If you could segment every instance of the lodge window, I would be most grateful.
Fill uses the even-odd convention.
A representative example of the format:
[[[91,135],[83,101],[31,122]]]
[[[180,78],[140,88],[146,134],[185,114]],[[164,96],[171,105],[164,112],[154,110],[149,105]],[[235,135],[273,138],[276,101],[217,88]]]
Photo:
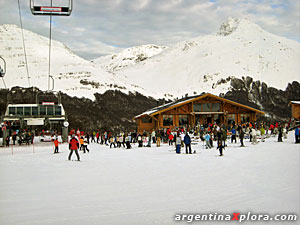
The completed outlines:
[[[210,105],[212,104],[208,103],[204,103],[203,105],[202,103],[202,112],[210,112],[211,110]]]
[[[220,112],[220,103],[204,103],[202,104],[194,104],[194,112]]]
[[[47,115],[54,115],[54,107],[52,106],[47,106]]]
[[[152,123],[152,118],[146,117],[142,117],[144,118],[141,118],[142,123]]]
[[[163,126],[173,126],[173,115],[163,115]]]
[[[24,115],[29,116],[27,115],[31,115],[31,107],[24,107]]]
[[[32,115],[38,115],[38,107],[32,107]]]
[[[193,104],[194,113],[195,112],[201,112],[201,104]]]
[[[61,106],[55,106],[55,115],[62,115],[62,113]]]
[[[212,107],[210,108],[212,108],[212,112],[220,112],[220,103],[212,103]]]
[[[40,115],[46,115],[46,106],[40,106]]]
[[[188,124],[188,116],[186,115],[179,115],[179,126],[183,126]]]
[[[227,117],[227,121],[228,125],[233,124],[235,123],[235,119],[236,115],[234,114],[228,114]]]
[[[16,115],[16,107],[9,107],[9,111],[8,114],[11,115]]]
[[[23,115],[23,107],[17,107],[17,115]]]
[[[250,122],[250,114],[241,114],[241,123],[245,123]]]

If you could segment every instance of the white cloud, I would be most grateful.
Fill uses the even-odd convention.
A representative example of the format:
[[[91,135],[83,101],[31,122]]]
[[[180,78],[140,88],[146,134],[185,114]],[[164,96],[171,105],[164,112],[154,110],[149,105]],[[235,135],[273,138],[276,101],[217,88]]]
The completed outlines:
[[[250,0],[246,1],[234,0],[216,0],[212,2],[208,0],[103,0],[76,0],[74,3],[74,9],[71,17],[53,17],[54,24],[53,29],[53,37],[69,46],[72,50],[84,57],[91,58],[98,54],[110,53],[115,50],[122,48],[143,44],[172,45],[179,41],[207,34],[213,34],[217,33],[221,23],[231,16],[236,17],[248,17],[268,31],[272,33],[294,39],[300,41],[300,27],[299,22],[300,10],[299,1],[291,0]],[[29,1],[21,1],[24,28],[29,29],[39,34],[46,36],[49,34],[49,18],[45,17],[36,17],[31,14],[29,8]],[[18,10],[17,3],[15,2],[0,0],[0,24],[9,23],[13,23],[19,25]]]

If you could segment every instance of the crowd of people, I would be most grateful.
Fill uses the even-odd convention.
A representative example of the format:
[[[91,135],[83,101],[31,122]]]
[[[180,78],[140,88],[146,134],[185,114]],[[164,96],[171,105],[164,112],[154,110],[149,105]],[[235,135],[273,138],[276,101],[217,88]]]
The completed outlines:
[[[191,154],[196,152],[192,150],[192,141],[201,140],[205,148],[209,149],[213,148],[215,143],[221,157],[228,141],[232,143],[238,143],[237,139],[238,139],[241,147],[245,147],[244,139],[248,139],[253,145],[258,144],[258,139],[260,139],[263,143],[267,137],[276,136],[279,143],[286,139],[290,127],[290,123],[286,124],[282,124],[276,123],[268,125],[265,123],[253,123],[237,124],[234,123],[229,126],[214,124],[199,125],[193,128],[181,127],[172,129],[168,128],[139,133],[135,131],[127,132],[100,131],[86,132],[79,130],[71,129],[69,135],[70,135],[69,146],[70,152],[69,161],[74,151],[77,157],[77,160],[80,160],[78,151],[83,151],[83,153],[89,153],[89,143],[96,143],[107,146],[110,148],[114,148],[131,149],[133,143],[137,143],[138,148],[146,147],[150,147],[154,144],[159,148],[162,142],[175,147],[175,153],[180,154],[182,149],[185,147],[185,154]],[[24,143],[28,145],[33,143],[35,132],[27,130],[19,130],[17,131],[12,131],[6,138],[6,146]],[[59,145],[61,141],[57,132],[53,132],[51,135],[51,139],[54,144],[54,154],[59,153]],[[299,130],[299,124],[295,126],[295,143],[300,143]],[[45,132],[43,131],[37,135],[43,136]]]
[[[79,149],[86,149],[88,144],[93,143],[97,143],[108,146],[110,148],[119,148],[130,149],[132,144],[133,143],[137,143],[138,148],[147,147],[151,147],[154,143],[158,148],[163,143],[167,144],[175,147],[175,152],[180,155],[181,149],[185,147],[185,154],[191,154],[196,152],[191,149],[192,141],[193,140],[199,139],[205,143],[205,149],[210,149],[214,146],[214,142],[216,142],[216,147],[219,151],[221,156],[223,156],[223,151],[227,145],[228,140],[232,143],[237,143],[237,138],[240,143],[240,147],[245,147],[244,139],[248,139],[253,145],[258,144],[258,139],[264,142],[266,138],[277,135],[279,143],[280,142],[287,138],[288,129],[290,124],[284,124],[280,125],[279,123],[271,124],[269,126],[264,123],[256,124],[258,123],[248,123],[236,125],[234,123],[229,126],[213,124],[200,125],[192,129],[182,128],[168,129],[153,130],[150,132],[145,132],[139,133],[132,131],[128,133],[122,132],[118,132],[116,133],[107,131],[99,132],[101,131],[88,132],[86,133],[77,129],[76,132],[73,128],[70,132],[70,135],[78,140],[79,144]],[[295,134],[296,143],[299,143],[299,127],[296,127]]]

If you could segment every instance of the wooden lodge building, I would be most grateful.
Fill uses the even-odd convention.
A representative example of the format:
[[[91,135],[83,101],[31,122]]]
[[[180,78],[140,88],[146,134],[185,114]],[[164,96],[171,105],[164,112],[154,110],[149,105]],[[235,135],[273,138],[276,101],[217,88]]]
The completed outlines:
[[[291,106],[292,112],[292,118],[299,120],[300,120],[300,101],[292,101],[288,104]]]
[[[200,95],[188,97],[169,103],[157,107],[149,110],[133,118],[137,122],[138,132],[149,131],[165,128],[185,127],[188,126],[193,127],[199,124],[215,123],[220,124],[222,123],[227,125],[234,122],[237,124],[256,121],[257,117],[264,114],[264,112],[242,104],[213,95],[213,94],[206,93]]]

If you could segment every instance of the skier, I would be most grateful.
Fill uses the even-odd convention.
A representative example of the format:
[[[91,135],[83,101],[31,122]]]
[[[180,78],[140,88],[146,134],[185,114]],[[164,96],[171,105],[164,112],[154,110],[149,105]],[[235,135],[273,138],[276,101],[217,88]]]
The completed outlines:
[[[59,143],[58,139],[57,137],[54,141],[54,147],[55,145],[54,154],[59,153],[59,147],[58,149]]]
[[[169,141],[169,145],[173,145],[173,139],[174,137],[171,131],[168,137]]]
[[[7,136],[5,139],[6,143],[6,147],[9,147],[10,140],[10,136]]]
[[[109,141],[110,143],[110,148],[111,148],[113,144],[114,148],[116,148],[115,141],[115,139],[112,134]]]
[[[14,146],[17,138],[17,135],[16,131],[14,131],[12,136],[13,144]]]
[[[252,139],[252,144],[257,144],[258,143],[257,138],[257,132],[256,128],[252,128],[252,133],[251,131]]]
[[[283,138],[286,139],[287,139],[287,135],[288,131],[287,132],[288,128],[286,127],[284,127],[283,130]]]
[[[218,144],[217,149],[219,149],[220,155],[221,156],[223,156],[223,148],[225,151],[225,146],[222,145],[222,141],[220,140],[218,140]]]
[[[96,140],[98,144],[99,142],[100,132],[98,130],[96,134]]]
[[[80,150],[83,150],[84,148],[84,140],[82,136],[81,136],[79,140],[80,146]]]
[[[95,140],[95,136],[96,134],[94,130],[91,134],[91,143],[93,142],[97,142]]]
[[[184,145],[184,135],[185,137],[183,130],[180,135],[181,141],[181,146],[183,149]]]
[[[261,141],[264,142],[265,142],[265,129],[263,125],[262,125],[260,129],[261,135]]]
[[[88,146],[89,142],[88,144],[88,138],[86,137],[84,138],[83,147],[83,153],[87,152],[85,151],[89,152]]]
[[[192,154],[191,145],[191,141],[190,137],[188,133],[187,132],[184,138],[184,141],[186,149],[186,154]],[[188,150],[189,148],[189,152]]]
[[[144,132],[142,137],[143,143],[143,147],[146,147],[148,143],[147,137],[147,133],[145,132]]]
[[[298,127],[296,127],[295,130],[295,143],[300,143],[299,136],[299,130],[300,126]]]
[[[157,133],[156,131],[156,143],[157,147],[160,147],[161,139],[161,134],[159,130]]]
[[[236,144],[237,141],[236,140],[236,131],[235,127],[232,127],[231,133],[232,133],[231,138],[231,142],[232,144],[234,140]]]
[[[221,134],[223,142],[224,144],[224,148],[226,146],[227,134],[227,130],[224,128],[221,129],[222,133],[222,136]]]
[[[244,143],[243,142],[245,132],[244,132],[243,128],[240,128],[239,134],[240,142],[241,143],[240,147],[245,147]]]
[[[278,136],[278,142],[282,142],[283,140],[282,141],[283,134],[283,130],[281,126],[278,128],[278,133],[279,131]]]
[[[142,135],[140,134],[139,133],[137,138],[138,142],[138,147],[143,147],[142,142],[143,144]]]
[[[176,138],[176,153],[179,154],[180,154],[181,150],[181,137],[178,135]]]
[[[209,149],[207,148],[211,149],[210,140],[211,138],[208,132],[207,132],[205,136],[206,144],[206,149]]]
[[[148,140],[147,147],[151,147],[151,134],[149,132],[148,136]]]
[[[74,150],[77,157],[77,160],[80,161],[79,152],[78,154],[79,143],[77,139],[76,140],[75,135],[72,135],[72,138],[69,143],[69,147],[70,153],[68,159],[69,160],[71,160],[71,157],[73,153]]]
[[[125,135],[125,137],[126,149],[130,149],[131,148],[130,141],[130,136],[128,135],[129,136]]]
[[[151,135],[152,137],[152,141],[154,145],[156,142],[156,133],[154,129],[153,130]]]
[[[124,133],[121,132],[119,138],[119,143],[120,141],[119,147],[121,147],[121,144],[125,149],[125,142],[124,144],[125,140],[124,137]]]

